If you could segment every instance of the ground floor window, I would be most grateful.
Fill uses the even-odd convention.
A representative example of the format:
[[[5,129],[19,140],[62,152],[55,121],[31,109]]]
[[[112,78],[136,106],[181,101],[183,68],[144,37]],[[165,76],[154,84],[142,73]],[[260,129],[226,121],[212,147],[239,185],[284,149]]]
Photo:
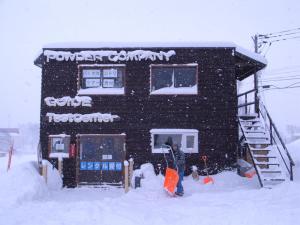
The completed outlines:
[[[185,153],[198,153],[198,130],[194,129],[152,129],[150,130],[151,136],[151,141],[152,153],[162,153],[167,150],[162,147],[169,139],[173,139],[172,140],[173,143],[178,145]]]
[[[61,134],[59,135],[49,135],[49,148],[50,146],[49,153],[49,157],[52,158],[58,158],[60,157],[64,158],[68,158],[69,157],[70,139],[70,135]]]

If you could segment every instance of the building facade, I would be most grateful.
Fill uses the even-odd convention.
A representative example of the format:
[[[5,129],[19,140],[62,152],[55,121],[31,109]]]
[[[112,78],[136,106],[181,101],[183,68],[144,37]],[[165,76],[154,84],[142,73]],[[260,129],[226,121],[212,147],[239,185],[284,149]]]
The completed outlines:
[[[63,158],[63,171],[64,185],[71,187],[86,184],[122,184],[123,164],[124,159],[133,158],[137,169],[143,163],[149,162],[154,165],[156,172],[163,171],[165,166],[163,145],[169,137],[186,153],[186,174],[190,173],[192,165],[196,165],[200,172],[204,166],[200,156],[207,155],[210,173],[215,173],[234,166],[237,157],[238,137],[237,104],[237,80],[241,80],[266,66],[264,59],[231,43],[171,43],[167,44],[139,43],[124,44],[120,43],[78,43],[76,44],[57,44],[45,46],[42,53],[35,61],[35,65],[42,68],[41,112],[40,139],[42,157],[56,164],[58,158]]]

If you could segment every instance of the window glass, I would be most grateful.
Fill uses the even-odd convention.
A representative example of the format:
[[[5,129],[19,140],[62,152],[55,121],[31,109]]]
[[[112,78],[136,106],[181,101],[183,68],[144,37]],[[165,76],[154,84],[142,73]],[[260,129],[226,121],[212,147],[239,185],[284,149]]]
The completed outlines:
[[[156,67],[152,68],[152,90],[155,90],[166,87],[171,87],[173,84],[173,68],[164,67],[154,68]]]
[[[51,152],[49,153],[69,153],[70,137],[66,136],[67,137],[50,137],[51,143]]]
[[[195,77],[196,72],[196,68],[194,67],[177,67],[179,68],[174,68],[174,78],[175,82],[174,86],[177,87],[191,87],[195,85],[196,83],[196,75]]]
[[[186,139],[186,143],[187,141],[186,146],[188,148],[194,148],[194,136],[187,136]]]
[[[98,69],[90,68],[84,68],[82,71],[82,76],[81,87],[82,89],[93,88],[121,88],[125,85],[123,83],[124,77],[123,79],[124,73],[124,68],[122,67],[118,68],[108,67],[104,67],[100,68],[96,68]]]
[[[182,94],[197,94],[196,78],[197,76],[197,66],[157,66],[153,65],[151,69],[151,90],[152,94],[177,94],[175,93]],[[183,92],[182,90],[185,88]]]
[[[161,148],[162,145],[166,144],[166,143],[170,138],[172,139],[172,143],[175,144],[177,144],[180,148],[181,146],[182,135],[180,134],[155,134],[154,137],[154,148]]]

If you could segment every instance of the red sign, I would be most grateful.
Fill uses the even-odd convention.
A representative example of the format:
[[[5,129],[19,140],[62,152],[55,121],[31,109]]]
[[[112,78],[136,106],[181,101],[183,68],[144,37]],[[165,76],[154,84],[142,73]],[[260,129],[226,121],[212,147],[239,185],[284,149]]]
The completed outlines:
[[[69,157],[71,158],[75,158],[76,156],[76,148],[75,144],[71,144],[70,146],[69,153]]]

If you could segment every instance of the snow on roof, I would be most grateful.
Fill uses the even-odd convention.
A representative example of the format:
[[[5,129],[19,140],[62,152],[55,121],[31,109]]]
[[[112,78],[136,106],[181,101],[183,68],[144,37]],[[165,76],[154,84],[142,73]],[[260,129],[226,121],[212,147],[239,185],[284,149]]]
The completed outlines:
[[[74,48],[75,49],[80,48],[84,49],[113,48],[235,48],[235,51],[241,54],[253,59],[266,65],[268,61],[261,55],[248,50],[241,47],[232,42],[70,42],[66,43],[53,43],[42,46],[46,49]]]

